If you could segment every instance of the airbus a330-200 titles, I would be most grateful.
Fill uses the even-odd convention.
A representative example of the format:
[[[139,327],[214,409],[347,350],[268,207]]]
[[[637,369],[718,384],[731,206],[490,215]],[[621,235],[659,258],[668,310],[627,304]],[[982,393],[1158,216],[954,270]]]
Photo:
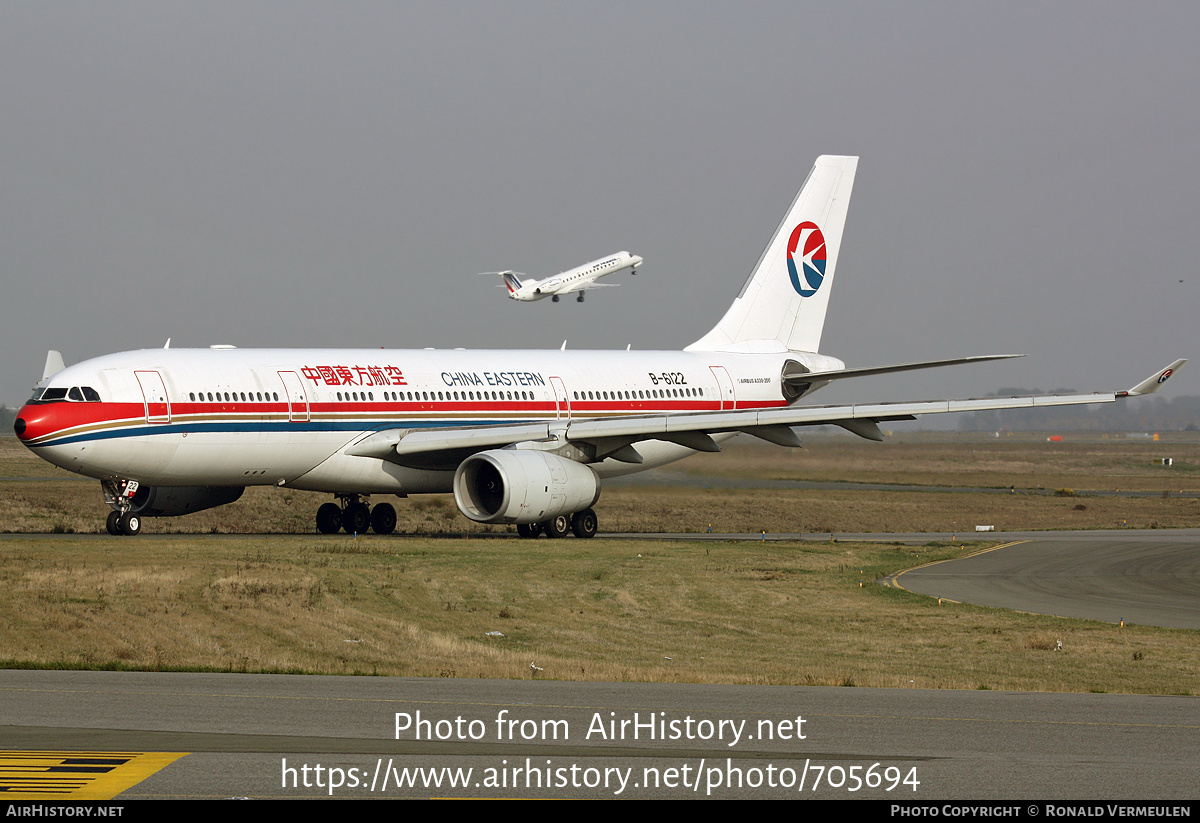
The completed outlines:
[[[476,351],[293,349],[153,349],[108,355],[63,368],[57,352],[50,353],[43,379],[15,422],[16,434],[35,454],[58,466],[99,480],[111,511],[106,528],[113,534],[138,534],[144,517],[181,515],[235,501],[250,484],[333,494],[315,513],[319,532],[393,532],[396,508],[370,497],[452,492],[461,514],[482,524],[515,524],[521,536],[593,536],[597,529],[596,505],[604,478],[647,470],[700,451],[719,451],[721,441],[741,431],[782,446],[800,446],[795,427],[832,423],[868,439],[882,440],[881,422],[912,419],[923,414],[1107,402],[1155,391],[1186,361],[1180,359],[1125,392],[826,406],[797,402],[835,380],[1009,357],[999,354],[856,369],[818,351],[858,158],[823,155],[816,164],[737,298],[714,329],[681,351]]]

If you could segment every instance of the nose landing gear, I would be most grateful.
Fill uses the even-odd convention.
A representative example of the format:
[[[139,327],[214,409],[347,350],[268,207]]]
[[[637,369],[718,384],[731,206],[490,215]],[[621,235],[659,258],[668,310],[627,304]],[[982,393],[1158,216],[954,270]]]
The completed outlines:
[[[109,514],[106,521],[106,530],[110,535],[117,536],[123,535],[134,536],[141,532],[141,516],[132,511],[133,499],[140,485],[136,480],[110,479],[100,481],[106,502],[113,510]]]

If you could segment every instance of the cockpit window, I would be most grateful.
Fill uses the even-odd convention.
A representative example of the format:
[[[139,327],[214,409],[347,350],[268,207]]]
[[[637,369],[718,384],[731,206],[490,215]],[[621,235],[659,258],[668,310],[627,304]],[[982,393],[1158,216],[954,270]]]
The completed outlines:
[[[34,403],[58,402],[65,400],[76,402],[102,402],[99,393],[92,387],[85,386],[81,387],[61,388],[53,387],[35,390],[29,402]]]

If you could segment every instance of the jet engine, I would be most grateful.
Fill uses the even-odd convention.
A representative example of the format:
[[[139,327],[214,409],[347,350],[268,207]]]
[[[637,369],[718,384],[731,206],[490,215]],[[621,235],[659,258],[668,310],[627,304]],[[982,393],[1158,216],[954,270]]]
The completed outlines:
[[[501,449],[478,453],[465,460],[456,471],[453,486],[457,507],[467,517],[475,522],[529,524],[591,508],[600,496],[600,481],[595,472],[586,465],[543,451],[516,449]]]
[[[244,487],[217,487],[203,486],[181,487],[162,487],[141,485],[134,494],[130,511],[145,517],[168,517],[184,515],[231,503],[239,499],[244,491]]]

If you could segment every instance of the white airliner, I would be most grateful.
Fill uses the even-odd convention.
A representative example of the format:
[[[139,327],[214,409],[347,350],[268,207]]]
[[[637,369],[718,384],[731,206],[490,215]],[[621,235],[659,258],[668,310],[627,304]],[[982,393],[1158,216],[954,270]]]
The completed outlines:
[[[561,295],[578,292],[577,301],[584,302],[584,292],[591,289],[615,286],[620,284],[603,284],[596,282],[599,278],[628,269],[634,274],[643,262],[643,258],[625,251],[621,251],[542,280],[521,280],[518,273],[511,270],[493,273],[502,277],[510,299],[526,302],[551,297],[553,302],[558,302]]]
[[[15,432],[33,452],[57,466],[98,479],[111,510],[106,528],[113,534],[138,534],[143,517],[180,515],[236,501],[249,484],[334,494],[315,514],[319,532],[391,533],[397,511],[386,501],[369,508],[368,496],[453,492],[460,512],[478,523],[515,524],[521,536],[594,536],[602,479],[663,465],[699,451],[719,451],[721,441],[741,431],[783,446],[801,445],[793,427],[831,423],[868,439],[882,440],[879,422],[912,419],[919,414],[1108,402],[1155,391],[1186,361],[1179,360],[1127,391],[1095,394],[824,406],[802,406],[796,402],[833,380],[1009,357],[996,355],[853,369],[818,350],[858,158],[821,156],[735,301],[714,329],[682,351],[478,351],[289,349],[152,349],[104,356],[64,368],[57,352],[50,353],[43,379],[16,421]]]

